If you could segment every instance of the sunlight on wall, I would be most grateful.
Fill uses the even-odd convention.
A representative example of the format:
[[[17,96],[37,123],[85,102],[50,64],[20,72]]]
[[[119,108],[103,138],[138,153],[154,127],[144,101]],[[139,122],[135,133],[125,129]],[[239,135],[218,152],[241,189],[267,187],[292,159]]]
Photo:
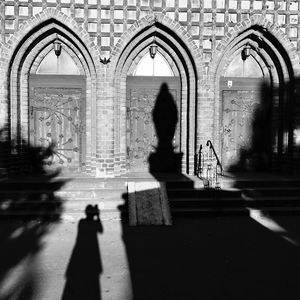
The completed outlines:
[[[169,64],[163,56],[158,52],[157,52],[154,59],[151,58],[149,53],[146,54],[140,61],[134,73],[135,76],[174,76],[174,74]]]

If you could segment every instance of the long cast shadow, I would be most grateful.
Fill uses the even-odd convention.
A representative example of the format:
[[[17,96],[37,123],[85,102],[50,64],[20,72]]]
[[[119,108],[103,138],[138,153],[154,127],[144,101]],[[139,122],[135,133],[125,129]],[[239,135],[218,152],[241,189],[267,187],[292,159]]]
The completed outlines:
[[[300,291],[298,283],[298,276],[300,269],[300,250],[248,217],[192,218],[177,217],[174,221],[174,225],[170,227],[130,227],[124,218],[122,223],[123,229],[123,238],[126,248],[130,270],[133,292],[133,299],[154,300],[177,300],[192,299],[196,300],[253,299],[259,300],[272,299],[297,299],[300,295]]]
[[[76,241],[66,272],[66,282],[63,294],[61,300],[80,300],[84,299],[101,300],[100,275],[102,272],[102,265],[100,251],[98,241],[98,234],[103,233],[103,229],[99,214],[99,210],[97,206],[87,205],[85,210],[86,218],[80,220],[78,226],[78,231]]]
[[[130,271],[133,293],[133,299],[153,300],[182,300],[186,299],[205,300],[235,300],[295,299],[300,296],[300,290],[297,277],[300,270],[300,255],[297,247],[246,215],[230,218],[226,216],[205,218],[198,215],[194,217],[181,215],[173,216],[173,226],[128,226],[128,212],[121,209],[122,236],[126,249]],[[244,168],[266,170],[270,165],[269,155],[271,138],[268,136],[271,127],[265,122],[269,115],[268,104],[256,110],[256,116],[253,122],[254,135],[249,148],[243,149],[238,164],[234,170]],[[158,148],[156,154],[149,158],[150,168],[156,178],[161,178],[153,171],[170,170],[169,165],[162,159],[155,159],[160,154],[168,153]],[[170,134],[162,134],[157,136],[167,137],[165,141],[157,144],[172,153]],[[245,205],[244,200],[239,198],[239,205]],[[157,129],[164,128],[162,120]],[[174,126],[174,122],[169,121],[170,126]],[[158,115],[167,116],[161,111]],[[175,170],[177,164],[171,164]],[[125,201],[129,195],[124,195]],[[171,127],[169,132],[174,132]],[[167,155],[163,156],[168,161]]]

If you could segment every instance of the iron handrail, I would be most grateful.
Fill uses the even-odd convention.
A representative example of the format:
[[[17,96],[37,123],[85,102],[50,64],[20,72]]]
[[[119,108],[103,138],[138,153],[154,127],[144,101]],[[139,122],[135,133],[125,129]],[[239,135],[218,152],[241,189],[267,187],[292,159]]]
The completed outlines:
[[[198,155],[196,154],[197,157],[196,170],[195,174],[198,178],[200,176],[198,175],[202,173],[203,166],[202,165],[202,143],[199,148]]]
[[[221,174],[223,174],[223,168],[221,163],[216,152],[212,143],[209,139],[206,144],[206,146],[209,146],[211,150],[212,150],[217,162],[217,166],[219,166],[221,171]]]

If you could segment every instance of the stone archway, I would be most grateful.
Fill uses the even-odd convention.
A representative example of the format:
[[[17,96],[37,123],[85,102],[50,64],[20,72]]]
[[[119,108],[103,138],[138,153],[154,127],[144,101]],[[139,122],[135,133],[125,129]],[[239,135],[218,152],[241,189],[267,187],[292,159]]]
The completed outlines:
[[[181,108],[180,125],[181,131],[180,148],[183,153],[183,158],[181,168],[183,173],[189,173],[193,172],[194,163],[193,159],[195,151],[196,121],[197,88],[198,80],[198,66],[200,66],[200,54],[198,48],[193,44],[192,39],[188,39],[188,33],[175,35],[173,31],[178,24],[161,15],[153,15],[146,19],[141,20],[138,27],[132,26],[133,30],[129,30],[129,32],[124,34],[124,38],[116,45],[114,56],[115,62],[111,67],[115,68],[114,76],[115,96],[114,100],[115,106],[115,113],[121,117],[117,119],[115,127],[117,134],[120,132],[120,136],[115,136],[115,149],[120,155],[123,163],[122,167],[125,172],[126,170],[126,142],[124,129],[126,128],[126,80],[129,70],[132,69],[132,65],[137,63],[141,53],[147,49],[152,42],[154,35],[158,46],[162,48],[172,59],[173,63],[179,74],[182,88],[180,93],[181,101]],[[181,29],[176,31],[181,33]]]
[[[128,72],[126,87],[127,94],[126,107],[127,114],[126,121],[127,161],[128,169],[131,172],[166,171],[164,172],[179,171],[181,167],[180,161],[181,145],[181,86],[179,72],[172,58],[163,48],[157,46],[156,55],[152,58],[150,57],[149,48],[144,48],[134,60]],[[174,113],[173,117],[178,121],[174,123],[175,128],[170,128],[171,133],[174,129],[174,135],[171,143],[169,147],[168,155],[163,155],[162,148],[162,142],[160,132],[157,132],[157,120],[154,115],[155,107],[165,103],[164,127],[167,131],[167,120],[172,118],[171,115],[172,108],[174,109]],[[157,103],[162,100],[161,104]],[[174,159],[177,155],[178,159]],[[155,163],[159,160],[159,164]],[[161,90],[165,87],[164,91]]]
[[[295,72],[298,72],[298,67],[295,63],[296,56],[291,52],[287,41],[278,32],[275,27],[262,19],[252,18],[238,27],[219,46],[210,70],[210,74],[214,79],[212,87],[215,91],[214,100],[214,140],[220,155],[226,160],[224,139],[226,129],[229,133],[229,124],[225,122],[224,101],[224,91],[227,90],[226,95],[232,90],[231,94],[237,93],[235,98],[240,97],[241,105],[247,102],[252,105],[255,98],[262,98],[256,101],[259,105],[252,113],[252,117],[249,117],[249,123],[253,130],[254,126],[258,126],[259,119],[264,118],[264,124],[268,123],[267,126],[261,125],[263,133],[258,133],[259,128],[247,138],[252,140],[247,141],[248,146],[240,146],[235,149],[236,156],[233,160],[241,166],[249,165],[249,161],[256,161],[256,163],[251,163],[249,169],[263,168],[263,165],[268,165],[267,169],[277,167],[287,163],[290,154],[292,150],[292,138],[291,125],[293,117],[291,110],[293,106],[292,100]],[[249,47],[250,55],[262,70],[263,78],[256,81],[256,87],[251,90],[245,84],[243,89],[243,82],[237,78],[224,80],[224,73],[234,56],[241,55],[245,47]],[[265,136],[268,145],[259,147],[258,136]],[[250,98],[244,101],[243,96]],[[225,110],[229,111],[231,107],[226,107]],[[258,90],[254,97],[254,90]],[[231,101],[236,102],[232,97]],[[264,117],[261,115],[264,110]],[[237,79],[236,83],[232,82]]]
[[[30,126],[29,92],[28,87],[29,74],[34,73],[38,65],[49,50],[58,34],[63,46],[75,60],[79,67],[81,73],[85,78],[84,97],[86,100],[86,108],[85,115],[89,116],[83,126],[86,140],[86,145],[81,144],[81,152],[84,153],[84,158],[79,168],[90,173],[92,157],[96,151],[96,133],[92,124],[96,122],[96,110],[92,108],[95,106],[97,85],[96,78],[96,67],[100,68],[99,63],[95,58],[93,51],[89,52],[89,44],[80,39],[79,28],[74,26],[72,31],[60,22],[61,15],[57,16],[53,10],[47,9],[37,24],[36,19],[31,20],[34,26],[21,28],[22,34],[18,33],[19,40],[14,39],[11,49],[8,50],[10,59],[6,61],[6,68],[8,76],[8,81],[3,84],[10,87],[10,92],[7,96],[6,102],[10,104],[10,132],[11,140],[16,141],[17,145],[12,145],[12,149],[20,149],[20,160],[26,154],[22,148],[23,142],[30,143],[30,134],[29,130]],[[78,34],[74,33],[78,30]]]

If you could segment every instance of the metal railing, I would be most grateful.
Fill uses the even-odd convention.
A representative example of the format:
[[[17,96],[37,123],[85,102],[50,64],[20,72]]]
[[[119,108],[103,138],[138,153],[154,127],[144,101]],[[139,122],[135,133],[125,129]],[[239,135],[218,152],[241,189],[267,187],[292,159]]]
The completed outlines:
[[[212,188],[221,189],[221,179],[223,175],[223,168],[220,160],[217,154],[211,141],[209,139],[206,144],[206,151],[203,151],[203,147],[204,146],[200,145],[196,160],[197,162],[195,175],[203,181],[205,188]]]
[[[198,153],[195,154],[195,172],[194,176],[195,174],[198,178],[200,173],[201,174],[202,174],[203,168],[202,159],[203,161],[202,152],[202,143],[199,148]]]

